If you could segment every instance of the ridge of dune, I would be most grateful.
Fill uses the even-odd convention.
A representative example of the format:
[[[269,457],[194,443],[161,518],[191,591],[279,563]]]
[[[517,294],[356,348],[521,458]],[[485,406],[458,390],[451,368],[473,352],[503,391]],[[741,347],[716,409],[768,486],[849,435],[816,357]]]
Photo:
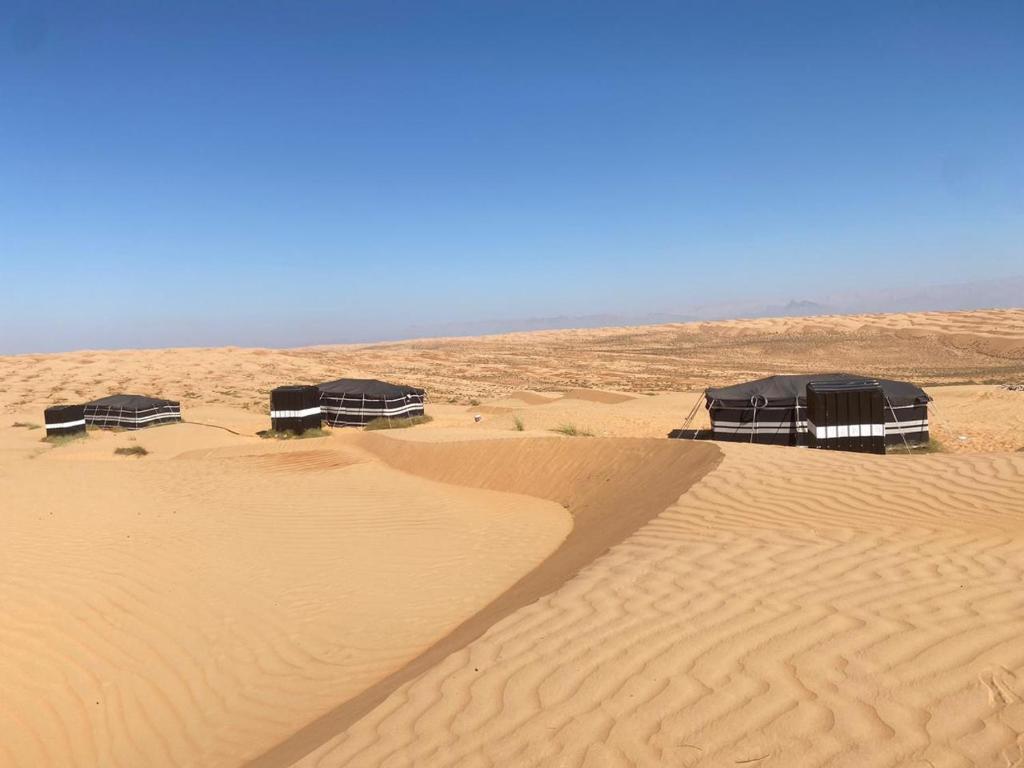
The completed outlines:
[[[799,765],[803,768],[915,765],[1017,766],[1024,755],[1024,455],[881,457],[726,444],[724,461],[694,485],[678,502],[550,595],[508,616],[474,642],[395,691],[383,704],[295,764],[304,768],[379,765],[656,766]]]
[[[561,399],[578,400],[607,404],[617,404],[630,401],[637,397],[631,394],[604,390],[590,389],[573,389],[566,392]]]
[[[585,566],[623,540],[678,499],[695,482],[718,463],[721,451],[709,444],[659,440],[532,438],[483,442],[475,441],[429,444],[364,434],[358,443],[396,469],[446,484],[528,495],[553,500],[571,510],[574,527],[560,547],[515,584],[404,667],[366,689],[249,764],[249,768],[290,764],[358,721],[399,688],[476,640],[497,622],[563,586]]]
[[[540,405],[549,403],[558,399],[557,396],[547,396],[537,392],[522,390],[507,394],[504,399],[513,400],[517,400],[527,405]]]

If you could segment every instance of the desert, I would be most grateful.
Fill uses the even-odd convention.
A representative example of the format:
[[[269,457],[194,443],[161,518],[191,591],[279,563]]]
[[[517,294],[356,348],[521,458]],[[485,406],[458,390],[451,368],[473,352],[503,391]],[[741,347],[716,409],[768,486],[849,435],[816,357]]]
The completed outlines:
[[[1024,390],[1024,309],[965,312],[788,318],[559,331],[294,349],[215,348],[96,351],[0,357],[0,489],[4,534],[0,549],[0,766],[797,765],[1018,765],[1024,757]],[[669,438],[705,387],[773,374],[840,370],[914,380],[932,395],[932,449],[878,456]],[[264,440],[270,388],[346,374],[408,382],[427,388],[430,424],[378,432],[339,428],[309,440]],[[41,412],[51,403],[87,400],[116,390],[180,399],[185,422],[136,431],[95,431],[63,446],[41,442]],[[114,453],[139,445],[142,457]]]

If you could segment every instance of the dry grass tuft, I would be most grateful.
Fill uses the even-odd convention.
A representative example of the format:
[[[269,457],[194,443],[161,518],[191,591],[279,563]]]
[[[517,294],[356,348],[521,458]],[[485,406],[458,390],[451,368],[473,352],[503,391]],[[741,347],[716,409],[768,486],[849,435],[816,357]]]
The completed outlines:
[[[291,430],[279,430],[269,429],[258,432],[257,434],[260,438],[286,440],[326,437],[329,433],[325,430],[321,428],[308,429],[301,433],[297,433]]]
[[[586,429],[580,428],[571,423],[564,423],[550,430],[551,431],[564,435],[572,437],[593,437],[594,433]]]
[[[123,447],[119,447],[114,450],[114,455],[141,457],[149,454],[147,449],[140,445],[133,445],[135,446]]]
[[[407,428],[426,423],[428,423],[433,420],[431,416],[424,415],[410,418],[399,418],[391,419],[384,417],[376,419],[364,425],[364,430],[371,431],[376,430],[399,429]]]

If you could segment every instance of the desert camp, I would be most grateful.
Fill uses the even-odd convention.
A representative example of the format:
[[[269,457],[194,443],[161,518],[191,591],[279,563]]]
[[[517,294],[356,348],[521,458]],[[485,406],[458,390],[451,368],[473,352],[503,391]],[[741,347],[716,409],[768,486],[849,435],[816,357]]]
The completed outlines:
[[[1002,712],[986,688],[1014,690],[1021,621],[1009,607],[1021,600],[1024,485],[1024,311],[987,312],[667,325],[317,349],[179,349],[0,357],[0,485],[4,487],[2,562],[15,576],[0,582],[7,627],[32,627],[0,638],[0,762],[14,765],[375,766],[400,753],[410,764],[433,765],[440,747],[482,761],[535,744],[551,744],[554,754],[584,754],[593,742],[588,729],[612,727],[609,744],[628,751],[636,734],[665,733],[664,754],[685,766],[698,745],[720,766],[761,756],[768,738],[782,757],[805,763],[806,739],[858,749],[865,701],[891,700],[896,711],[973,728]],[[693,427],[707,432],[735,404],[741,425],[779,421],[789,443],[794,421],[807,423],[807,443],[854,420],[833,423],[828,401],[819,417],[814,371],[784,378],[795,349],[824,371],[853,371],[820,387],[825,398],[850,387],[869,401],[855,421],[875,441],[874,426],[896,423],[875,382],[903,422],[927,419],[928,453],[889,444],[891,455],[796,449],[754,441],[665,439],[697,401]],[[180,392],[185,421],[163,429],[92,429],[87,439],[43,441],[42,411],[59,402],[98,402],[109,379],[137,392]],[[355,428],[304,431],[315,439],[260,440],[269,418],[290,433],[322,405],[351,408],[419,410],[418,389],[431,392],[430,423],[377,433]],[[953,739],[968,765],[989,768],[1017,737],[1000,725],[986,742]],[[868,751],[898,757],[915,748],[921,730],[895,720],[890,735]],[[795,712],[813,704],[806,690],[828,703],[829,718],[750,720],[752,711]],[[357,379],[329,397],[305,382],[328,381],[333,370]],[[113,415],[136,420],[155,403],[120,400]],[[84,411],[49,415],[53,426],[86,419]],[[377,390],[365,381],[415,382],[416,388]],[[821,342],[823,326],[845,340],[841,349]],[[550,736],[551,716],[580,724]],[[892,327],[913,327],[914,337],[893,336]],[[888,333],[884,355],[874,340]]]
[[[913,3],[329,0],[230,2],[13,2],[0,19],[0,768],[1024,768],[1024,0]]]

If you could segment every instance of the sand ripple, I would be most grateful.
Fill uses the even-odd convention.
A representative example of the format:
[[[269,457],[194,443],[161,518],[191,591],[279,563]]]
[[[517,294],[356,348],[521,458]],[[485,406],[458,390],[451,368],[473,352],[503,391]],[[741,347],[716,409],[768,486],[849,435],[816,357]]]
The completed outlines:
[[[298,763],[304,766],[662,766],[788,765],[811,766],[1017,766],[1024,758],[1024,456],[861,457],[730,445],[725,461],[670,509],[545,600],[515,612],[476,642],[399,690],[368,716]]]

